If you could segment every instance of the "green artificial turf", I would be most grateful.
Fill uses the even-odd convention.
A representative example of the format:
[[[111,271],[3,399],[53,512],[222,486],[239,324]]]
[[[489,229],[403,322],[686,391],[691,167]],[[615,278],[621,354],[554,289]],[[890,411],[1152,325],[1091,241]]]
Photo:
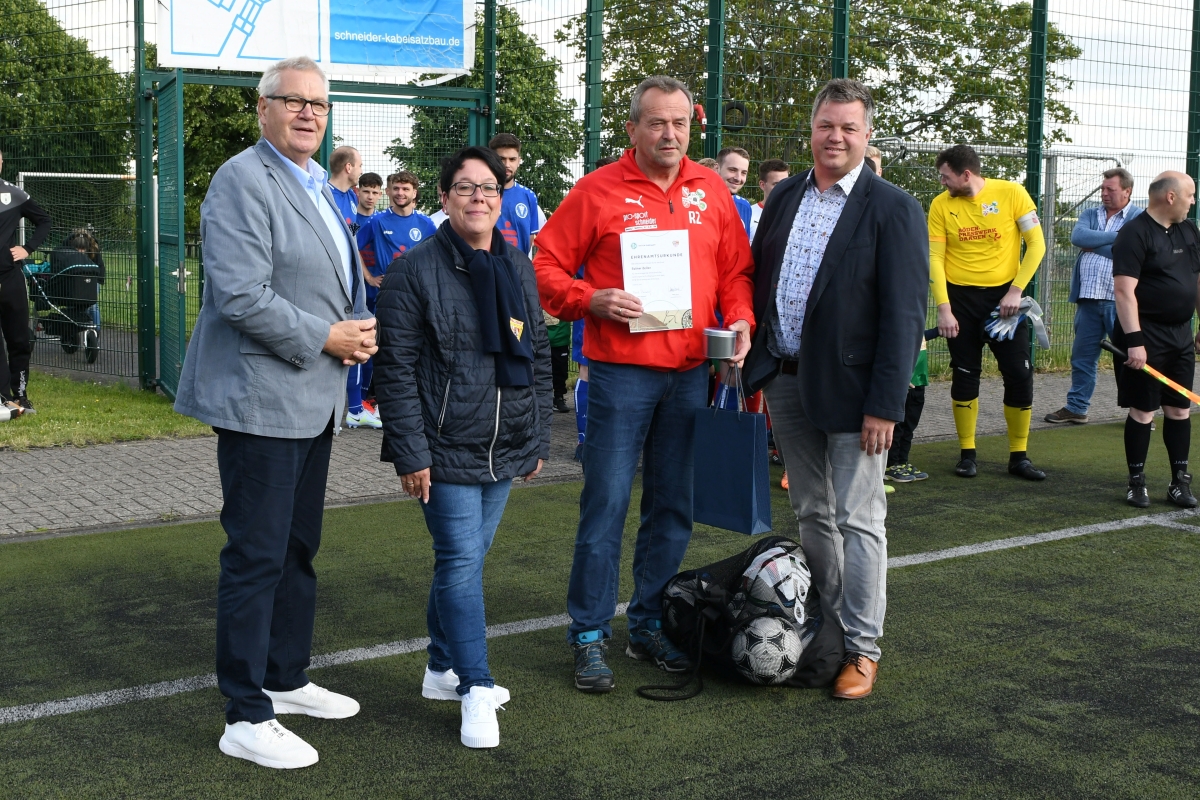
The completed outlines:
[[[344,722],[287,717],[284,722],[319,748],[323,760],[312,769],[282,774],[219,755],[222,697],[212,690],[0,727],[0,796],[127,797],[836,797],[1190,797],[1200,776],[1193,754],[1200,743],[1200,686],[1192,669],[1199,647],[1200,535],[1148,527],[892,570],[880,686],[873,697],[856,703],[833,702],[825,691],[755,688],[708,679],[702,696],[682,703],[650,703],[632,691],[663,676],[622,656],[625,637],[619,620],[610,652],[619,687],[611,696],[584,696],[573,689],[562,627],[490,640],[491,669],[514,697],[501,716],[502,747],[472,752],[457,743],[458,706],[419,698],[424,655],[417,653],[313,671],[314,681],[357,697],[364,712]],[[217,555],[224,538],[215,522],[0,545],[0,706],[24,704],[212,672]],[[913,460],[934,475],[928,482],[900,487],[888,510],[892,556],[1127,516],[1122,501],[1119,426],[1036,433],[1030,450],[1052,475],[1045,484],[1027,484],[990,469],[1003,467],[1003,441],[981,440],[981,476],[974,481],[954,479],[952,445],[915,447]],[[320,579],[314,654],[422,636],[432,557],[418,506],[407,502],[328,511],[318,567]],[[575,529],[579,483],[515,490],[485,570],[489,623],[562,613]],[[705,564],[750,545],[748,537],[700,527],[686,564]],[[793,530],[782,491],[773,491],[778,529]],[[628,519],[622,597],[626,597],[634,518]],[[1170,510],[1158,497],[1150,513]]]

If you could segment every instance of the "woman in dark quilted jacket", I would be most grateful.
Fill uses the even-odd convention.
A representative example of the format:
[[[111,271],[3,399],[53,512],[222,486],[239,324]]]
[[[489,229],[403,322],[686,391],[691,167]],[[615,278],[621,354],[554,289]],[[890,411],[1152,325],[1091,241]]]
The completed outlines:
[[[500,740],[496,712],[510,695],[495,683],[487,664],[482,576],[484,559],[499,523],[514,478],[534,479],[549,455],[552,390],[550,353],[532,265],[525,254],[507,244],[494,226],[500,212],[505,171],[494,151],[468,146],[444,163],[438,184],[447,218],[435,235],[398,257],[390,266],[378,296],[379,347],[374,383],[384,425],[381,460],[393,462],[405,493],[421,500],[436,559],[427,615],[430,642],[422,693],[425,698],[462,701],[461,743],[469,747],[495,747]]]

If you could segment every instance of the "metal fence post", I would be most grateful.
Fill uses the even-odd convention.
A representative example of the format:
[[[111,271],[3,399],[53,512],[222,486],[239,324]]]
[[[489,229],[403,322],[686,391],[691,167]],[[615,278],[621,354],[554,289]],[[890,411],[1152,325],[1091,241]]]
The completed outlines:
[[[831,78],[848,78],[849,56],[848,52],[849,38],[849,0],[834,0],[833,9],[833,41],[831,65]]]
[[[154,218],[153,141],[153,118],[154,104],[152,88],[153,76],[148,74],[145,67],[144,4],[139,2],[134,4],[135,50],[134,56],[136,140],[135,173],[135,237],[137,284],[138,371],[140,384],[144,389],[153,390],[157,383],[156,320],[156,298],[157,276],[154,235],[156,227]]]
[[[585,128],[584,165],[585,173],[593,170],[601,152],[602,113],[603,101],[603,34],[604,0],[588,0],[585,33],[586,62],[585,67],[585,100],[584,123]]]
[[[497,37],[496,0],[484,0],[484,58],[483,62],[484,78],[484,87],[487,105],[484,111],[482,144],[486,144],[495,135],[497,111]]]
[[[1035,201],[1041,197],[1043,159],[1046,57],[1048,29],[1048,0],[1033,0],[1031,19],[1031,40],[1029,54],[1027,141],[1026,190]],[[1036,272],[1025,292],[1028,296],[1037,297],[1039,276]],[[1031,336],[1030,363],[1036,364],[1036,343]],[[1042,230],[1048,241],[1053,235],[1053,230]],[[1044,259],[1039,272],[1048,266]],[[1046,214],[1045,201],[1043,201],[1042,214]],[[1055,198],[1048,200],[1053,203]]]
[[[705,157],[715,159],[722,146],[722,130],[724,119],[723,87],[725,22],[725,0],[709,0],[708,7],[706,57],[706,94],[705,109],[707,121],[703,152]]]
[[[1193,0],[1192,35],[1191,42],[1190,84],[1187,141],[1186,170],[1196,183],[1200,183],[1200,0]],[[1191,212],[1193,220],[1200,219],[1197,208],[1193,206]]]

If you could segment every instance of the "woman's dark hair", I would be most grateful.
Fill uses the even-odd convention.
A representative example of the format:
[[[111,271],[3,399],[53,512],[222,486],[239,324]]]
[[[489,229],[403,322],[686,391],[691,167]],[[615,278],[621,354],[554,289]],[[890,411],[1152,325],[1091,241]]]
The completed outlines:
[[[443,160],[439,180],[439,188],[443,194],[449,194],[454,176],[463,166],[467,160],[479,160],[486,164],[495,177],[502,193],[506,178],[505,168],[499,157],[493,150],[478,146],[470,146],[461,149],[452,156]]]
[[[79,228],[71,231],[66,238],[64,242],[64,247],[85,252],[94,260],[100,252],[100,245],[96,238],[86,228]]]

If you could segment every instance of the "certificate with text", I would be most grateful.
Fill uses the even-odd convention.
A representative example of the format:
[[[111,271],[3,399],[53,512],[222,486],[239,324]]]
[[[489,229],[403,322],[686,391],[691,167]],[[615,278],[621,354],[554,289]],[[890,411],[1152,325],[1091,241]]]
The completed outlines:
[[[687,230],[625,232],[621,234],[621,244],[624,290],[638,297],[643,307],[643,315],[629,322],[631,333],[692,328],[692,322],[689,237]]]

